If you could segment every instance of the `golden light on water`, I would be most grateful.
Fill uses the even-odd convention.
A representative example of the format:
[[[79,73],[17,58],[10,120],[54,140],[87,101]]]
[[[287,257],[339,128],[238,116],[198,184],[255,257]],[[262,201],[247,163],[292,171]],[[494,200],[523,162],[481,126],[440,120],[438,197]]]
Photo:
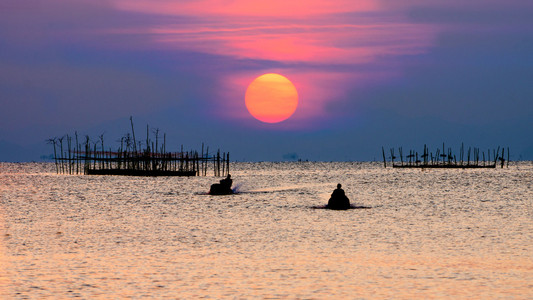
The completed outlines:
[[[4,216],[5,212],[4,207],[0,206],[0,267],[0,295],[2,295],[2,290],[7,291],[13,284],[11,281],[12,274],[10,274],[11,266],[10,259],[8,256],[8,249],[5,245],[11,236],[8,231],[6,221],[5,223]],[[0,194],[2,194],[6,191],[2,191],[2,187],[0,187]]]
[[[216,197],[201,193],[216,179],[211,177],[173,178],[169,177],[139,178],[116,176],[59,176],[52,173],[54,165],[34,165],[27,169],[16,164],[1,164],[0,180],[9,188],[2,190],[0,208],[0,298],[124,298],[128,297],[181,298],[390,298],[403,299],[440,297],[447,298],[526,298],[531,295],[533,276],[532,246],[528,238],[533,229],[531,218],[533,211],[529,181],[533,166],[485,171],[438,170],[431,172],[412,170],[394,172],[372,163],[252,164],[235,164],[232,173],[235,184],[241,184],[244,194]],[[373,207],[365,210],[336,211],[313,209],[316,205],[325,204],[337,182],[341,182],[352,203]]]

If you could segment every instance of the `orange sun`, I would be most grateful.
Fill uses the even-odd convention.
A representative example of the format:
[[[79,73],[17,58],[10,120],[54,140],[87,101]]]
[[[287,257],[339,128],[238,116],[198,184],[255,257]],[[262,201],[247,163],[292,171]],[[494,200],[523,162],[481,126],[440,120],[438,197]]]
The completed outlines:
[[[285,77],[281,75],[273,73],[268,73],[258,77],[251,82],[246,91],[245,98],[245,103],[248,110],[253,117],[260,121],[268,123],[277,123],[288,119],[295,111],[298,105],[298,94],[296,89],[292,82]]]

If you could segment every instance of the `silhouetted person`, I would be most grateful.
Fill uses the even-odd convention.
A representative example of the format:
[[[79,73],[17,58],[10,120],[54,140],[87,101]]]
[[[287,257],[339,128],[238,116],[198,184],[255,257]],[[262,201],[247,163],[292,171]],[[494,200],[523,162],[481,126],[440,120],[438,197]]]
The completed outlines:
[[[209,194],[214,195],[224,195],[233,194],[233,192],[231,188],[232,184],[231,174],[228,174],[226,178],[221,180],[219,184],[212,184],[210,189]]]
[[[225,188],[231,189],[232,183],[231,175],[229,173],[226,178],[221,180],[220,181],[220,185],[221,185]]]
[[[341,210],[348,209],[350,208],[350,204],[349,200],[345,194],[344,190],[341,187],[341,186],[340,182],[337,186],[337,190],[336,188],[331,195],[331,197],[328,202],[327,208]]]

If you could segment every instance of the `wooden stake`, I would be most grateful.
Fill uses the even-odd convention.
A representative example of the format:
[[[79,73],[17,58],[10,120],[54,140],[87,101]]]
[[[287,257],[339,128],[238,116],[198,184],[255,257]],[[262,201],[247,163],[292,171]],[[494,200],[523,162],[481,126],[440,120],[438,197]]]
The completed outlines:
[[[386,169],[386,158],[384,150],[384,148],[382,145],[382,152],[383,158],[384,166]]]

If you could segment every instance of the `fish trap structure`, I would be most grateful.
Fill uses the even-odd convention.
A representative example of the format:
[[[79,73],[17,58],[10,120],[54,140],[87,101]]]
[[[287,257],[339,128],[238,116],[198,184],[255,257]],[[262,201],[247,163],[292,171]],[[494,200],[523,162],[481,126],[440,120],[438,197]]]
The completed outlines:
[[[62,137],[49,139],[48,142],[53,145],[55,167],[58,174],[112,175],[141,176],[206,176],[211,173],[215,176],[228,176],[230,169],[230,154],[218,150],[214,153],[209,153],[209,147],[204,151],[203,143],[201,151],[184,151],[181,145],[181,151],[171,152],[166,151],[166,133],[161,144],[159,140],[159,129],[155,129],[155,141],[150,139],[149,128],[147,125],[146,142],[136,141],[133,123],[130,117],[132,124],[132,133],[121,138],[119,148],[115,150],[105,148],[103,135],[93,142],[88,135],[80,142],[77,132],[72,136],[66,135]]]
[[[502,169],[505,165],[509,167],[510,155],[509,147],[506,152],[502,146],[492,150],[492,157],[490,148],[486,152],[482,151],[478,148],[469,147],[465,154],[464,142],[461,146],[458,157],[453,153],[451,148],[446,148],[443,142],[442,151],[438,147],[434,152],[430,151],[425,143],[422,153],[410,149],[408,152],[404,152],[402,147],[397,148],[399,157],[396,156],[395,148],[391,148],[388,163],[384,147],[382,149],[384,167],[391,166],[394,168],[459,168],[463,169],[472,168],[495,168],[500,165]],[[504,158],[507,154],[507,159]]]

